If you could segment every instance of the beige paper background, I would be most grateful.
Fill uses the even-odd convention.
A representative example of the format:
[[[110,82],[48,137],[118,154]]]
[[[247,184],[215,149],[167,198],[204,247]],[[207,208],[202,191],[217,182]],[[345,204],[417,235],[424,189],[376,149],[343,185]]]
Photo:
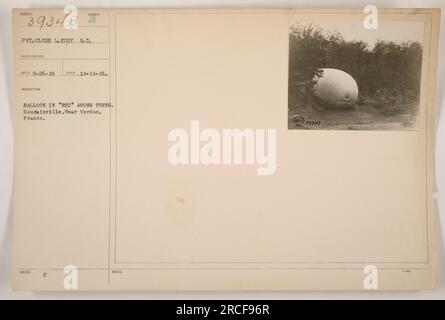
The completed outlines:
[[[429,11],[413,11],[408,15],[384,13],[384,19],[425,20],[425,30],[420,129],[414,132],[338,131],[287,131],[287,27],[290,19],[311,18],[361,19],[357,11],[327,12],[315,16],[313,11],[149,11],[101,11],[105,24],[110,16],[110,79],[87,83],[60,83],[55,86],[42,84],[48,96],[77,97],[93,86],[98,90],[88,90],[91,99],[110,99],[116,107],[108,116],[94,121],[51,121],[44,124],[16,122],[15,225],[15,265],[17,269],[55,269],[52,280],[39,280],[38,272],[14,277],[17,289],[58,289],[61,285],[59,268],[72,263],[83,269],[84,289],[362,289],[362,267],[368,263],[382,267],[383,289],[416,289],[434,286],[434,217],[432,207],[432,149],[433,113],[426,110],[434,107],[434,94],[436,43],[428,30],[438,23]],[[255,167],[172,167],[167,161],[167,134],[172,128],[189,126],[191,120],[200,120],[202,128],[278,128],[278,166],[275,175],[268,177],[256,176]],[[23,79],[16,79],[16,85],[26,85]],[[17,101],[23,94],[17,90]]]

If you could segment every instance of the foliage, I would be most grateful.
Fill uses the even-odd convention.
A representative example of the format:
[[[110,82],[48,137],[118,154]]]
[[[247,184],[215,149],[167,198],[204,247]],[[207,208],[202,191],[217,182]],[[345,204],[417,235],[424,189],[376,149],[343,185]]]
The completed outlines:
[[[321,75],[319,68],[334,68],[342,70],[348,73],[357,81],[359,88],[359,103],[369,102],[378,107],[388,110],[397,109],[397,104],[407,108],[418,103],[420,92],[420,85],[422,54],[422,46],[417,42],[407,42],[397,43],[390,41],[378,41],[372,49],[365,41],[345,41],[342,35],[336,32],[327,32],[314,24],[292,26],[289,35],[289,107],[293,108],[302,104],[309,105],[314,86]]]

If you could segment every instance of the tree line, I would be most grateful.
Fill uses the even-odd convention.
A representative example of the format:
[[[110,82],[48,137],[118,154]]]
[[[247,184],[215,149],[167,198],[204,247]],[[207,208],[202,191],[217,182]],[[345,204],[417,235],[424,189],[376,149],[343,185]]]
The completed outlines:
[[[295,107],[299,104],[308,104],[315,84],[320,73],[319,68],[334,68],[342,70],[350,74],[357,82],[359,89],[359,103],[372,103],[385,108],[407,108],[411,105],[418,103],[420,92],[420,86],[422,55],[422,47],[419,42],[411,41],[396,43],[392,41],[378,41],[372,49],[365,41],[346,41],[339,32],[326,32],[316,24],[292,26],[289,33],[289,108]]]

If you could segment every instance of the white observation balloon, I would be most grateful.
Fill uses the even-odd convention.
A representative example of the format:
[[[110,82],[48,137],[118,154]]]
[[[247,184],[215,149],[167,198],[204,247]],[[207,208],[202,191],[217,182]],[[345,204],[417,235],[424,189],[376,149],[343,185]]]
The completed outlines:
[[[340,108],[350,108],[355,106],[358,96],[358,87],[356,82],[352,76],[345,72],[337,69],[327,68],[320,69],[322,73],[314,87],[314,94],[322,103],[325,107]]]

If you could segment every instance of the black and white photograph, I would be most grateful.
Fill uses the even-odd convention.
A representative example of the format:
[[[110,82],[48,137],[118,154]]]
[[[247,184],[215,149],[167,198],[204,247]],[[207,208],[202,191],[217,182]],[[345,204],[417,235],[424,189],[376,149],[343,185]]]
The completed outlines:
[[[444,0],[342,0],[240,1],[155,0],[121,1],[1,0],[0,7],[0,177],[0,300],[8,300],[14,312],[30,310],[48,316],[54,307],[84,314],[84,308],[69,308],[70,300],[100,300],[99,310],[125,316],[138,307],[150,319],[160,314],[163,319],[283,319],[303,311],[324,312],[331,318],[337,304],[342,315],[353,299],[358,309],[348,312],[358,318],[364,308],[378,320],[382,314],[377,304],[365,301],[395,301],[394,314],[424,312],[434,305],[419,300],[443,300],[445,296],[445,38]],[[124,299],[129,308],[114,305]]]
[[[288,94],[288,129],[384,130],[416,130],[418,125],[421,81],[424,24],[417,21],[381,21],[376,29],[365,29],[362,20],[352,21],[339,20],[337,21],[291,21],[289,25],[289,71]]]

